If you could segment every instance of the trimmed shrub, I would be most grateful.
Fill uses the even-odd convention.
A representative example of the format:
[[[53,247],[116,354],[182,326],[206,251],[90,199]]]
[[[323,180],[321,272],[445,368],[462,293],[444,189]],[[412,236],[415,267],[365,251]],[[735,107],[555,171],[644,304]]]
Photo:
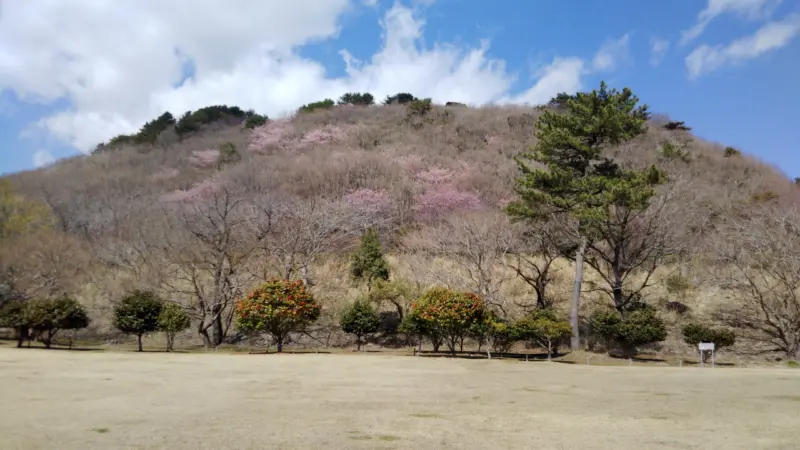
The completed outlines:
[[[456,346],[469,331],[472,326],[482,320],[484,315],[484,301],[476,295],[471,293],[454,291],[444,288],[432,288],[425,293],[411,306],[410,319],[410,326],[418,332],[429,337],[434,344],[434,351],[438,351],[437,342],[444,341],[452,354],[455,354]]]
[[[347,306],[340,317],[340,325],[343,331],[356,336],[357,350],[361,351],[362,338],[378,331],[381,324],[381,320],[380,316],[371,303],[363,299],[358,299],[352,304]]]
[[[321,308],[301,280],[293,280],[273,279],[256,288],[246,297],[239,300],[236,306],[236,311],[237,324],[240,331],[251,335],[255,333],[267,333],[271,335],[277,346],[278,352],[282,352],[286,337],[292,332],[300,330],[307,325],[316,321],[320,317]]]
[[[136,335],[138,344],[138,351],[142,353],[142,336],[149,333],[159,330],[159,317],[164,305],[164,301],[152,291],[140,290],[135,290],[122,298],[114,308],[114,326],[119,330],[125,333]]]
[[[608,345],[617,344],[623,349],[626,355],[635,354],[638,346],[663,341],[667,334],[665,325],[655,309],[645,304],[636,309],[628,312],[623,317],[614,311],[598,311],[591,315],[591,321],[593,330],[607,340]]]
[[[175,338],[176,334],[187,329],[191,326],[191,319],[188,313],[181,305],[169,302],[165,302],[158,316],[158,330],[165,333],[167,344],[166,351],[169,352],[173,351]]]
[[[697,323],[691,323],[684,326],[682,330],[682,334],[685,342],[690,345],[696,348],[699,343],[713,343],[717,351],[723,348],[733,346],[735,342],[735,334],[730,330],[720,329],[716,329]],[[701,359],[704,363],[707,356],[705,352],[701,352]]]
[[[37,299],[29,301],[23,308],[23,315],[25,324],[34,331],[46,348],[50,348],[53,340],[58,331],[80,329],[88,327],[90,321],[86,309],[77,300],[65,295],[54,299]]]
[[[520,319],[513,324],[513,330],[517,339],[528,341],[543,347],[547,350],[548,361],[557,353],[558,345],[565,339],[571,336],[572,330],[569,321],[559,318],[554,311],[547,309],[540,309]]]

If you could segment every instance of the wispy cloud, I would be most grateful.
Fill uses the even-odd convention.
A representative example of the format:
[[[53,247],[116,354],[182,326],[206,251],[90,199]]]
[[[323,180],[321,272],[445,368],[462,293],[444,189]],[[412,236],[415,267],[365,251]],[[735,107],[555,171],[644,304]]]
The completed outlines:
[[[613,70],[620,64],[630,61],[630,51],[629,47],[630,35],[627,33],[616,40],[609,40],[604,43],[595,55],[592,62],[592,70],[599,71]]]
[[[708,0],[707,7],[698,13],[696,23],[690,28],[683,31],[680,44],[684,45],[700,36],[713,19],[723,14],[732,13],[750,19],[757,19],[767,17],[783,0]]]
[[[800,14],[792,14],[783,20],[769,23],[763,26],[752,35],[738,39],[726,46],[713,46],[703,45],[697,48],[686,57],[685,61],[688,72],[689,78],[694,79],[714,71],[728,64],[746,61],[757,57],[765,53],[785,46],[800,33]]]
[[[653,67],[657,67],[662,62],[668,51],[670,46],[669,42],[665,39],[655,37],[651,39],[651,50],[650,63]]]

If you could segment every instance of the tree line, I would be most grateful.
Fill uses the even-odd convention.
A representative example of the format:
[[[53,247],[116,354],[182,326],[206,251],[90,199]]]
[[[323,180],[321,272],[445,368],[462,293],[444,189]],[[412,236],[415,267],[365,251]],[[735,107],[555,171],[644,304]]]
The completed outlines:
[[[421,254],[446,256],[465,270],[468,285],[436,292],[420,292],[362,268],[377,257],[374,249],[351,267],[352,276],[367,273],[365,294],[348,326],[360,342],[375,322],[364,305],[388,304],[395,308],[406,332],[451,348],[465,340],[495,342],[489,331],[482,335],[475,330],[495,330],[498,344],[513,338],[543,341],[519,330],[546,329],[562,333],[565,321],[555,309],[551,289],[555,260],[571,260],[573,288],[568,319],[572,349],[583,347],[582,329],[591,331],[625,352],[665,339],[666,330],[660,313],[647,296],[651,287],[664,278],[656,272],[673,270],[684,258],[713,255],[717,263],[708,265],[708,272],[727,291],[737,293],[739,299],[714,312],[715,325],[684,329],[687,339],[709,339],[724,344],[732,341],[726,329],[735,330],[736,336],[764,344],[764,351],[781,351],[789,358],[798,358],[800,335],[796,327],[800,312],[794,293],[800,281],[800,268],[793,258],[800,216],[794,207],[767,205],[721,218],[685,210],[690,192],[681,178],[672,177],[660,166],[621,164],[613,155],[649,131],[650,112],[628,88],[618,92],[602,83],[598,90],[559,97],[552,108],[546,108],[535,122],[536,145],[516,157],[518,172],[515,182],[516,197],[505,209],[505,219],[476,213],[438,219],[434,225],[407,233],[420,241],[403,244]],[[236,308],[246,286],[271,277],[243,271],[260,248],[280,262],[280,280],[300,280],[305,289],[314,287],[308,270],[324,255],[336,249],[368,227],[381,224],[379,218],[342,211],[334,203],[298,209],[274,208],[268,195],[246,204],[224,189],[205,204],[179,209],[163,226],[161,241],[136,241],[121,263],[150,272],[151,280],[165,291],[192,300],[184,306],[197,332],[210,347],[222,344],[232,330],[240,331]],[[499,287],[507,280],[494,269],[499,265],[511,268],[517,277],[529,284],[535,297],[522,316],[513,317]],[[581,303],[587,293],[604,298],[606,305],[581,318]],[[290,229],[294,238],[281,243],[270,239],[276,228]],[[665,128],[675,133],[686,131],[685,123],[671,122]],[[704,237],[710,227],[720,230],[711,241]],[[677,224],[687,224],[688,233],[676,234]],[[440,318],[436,310],[464,315]],[[584,270],[594,274],[591,284],[584,282]],[[513,234],[503,222],[507,218],[514,227]],[[556,349],[563,335],[552,341]]]

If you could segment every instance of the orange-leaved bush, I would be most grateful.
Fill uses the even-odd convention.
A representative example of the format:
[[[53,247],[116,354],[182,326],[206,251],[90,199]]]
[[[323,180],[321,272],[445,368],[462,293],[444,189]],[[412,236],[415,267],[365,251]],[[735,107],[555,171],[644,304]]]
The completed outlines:
[[[237,323],[239,330],[249,334],[256,333],[267,333],[271,335],[277,346],[278,352],[282,351],[284,342],[289,333],[300,330],[305,326],[319,319],[321,309],[303,283],[299,280],[273,279],[262,284],[245,297],[237,301],[236,310]]]
[[[471,326],[482,319],[485,312],[485,307],[483,299],[473,293],[454,291],[444,288],[439,287],[428,290],[417,301],[412,304],[410,318],[421,333],[428,336],[434,344],[434,351],[438,350],[438,343],[443,340],[447,345],[451,353],[455,353],[456,346],[467,334]]]

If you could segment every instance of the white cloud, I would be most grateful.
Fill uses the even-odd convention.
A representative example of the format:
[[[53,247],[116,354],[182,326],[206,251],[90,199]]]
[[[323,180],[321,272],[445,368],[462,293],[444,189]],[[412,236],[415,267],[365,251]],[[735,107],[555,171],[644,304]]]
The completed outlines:
[[[33,163],[36,168],[40,168],[51,164],[55,161],[55,157],[48,151],[43,149],[39,149],[34,153],[33,158]]]
[[[685,58],[689,77],[693,79],[716,70],[729,63],[742,62],[746,60],[755,58],[762,54],[785,46],[796,36],[800,33],[800,14],[794,14],[781,21],[771,22],[763,26],[752,35],[738,39],[726,46],[713,46],[703,45],[697,48]]]
[[[629,34],[626,34],[616,40],[610,40],[605,43],[594,56],[592,63],[593,70],[598,71],[606,71],[615,69],[618,64],[624,63],[630,61],[629,38]]]
[[[708,0],[708,6],[698,14],[696,24],[682,33],[681,44],[685,44],[700,36],[711,21],[722,14],[731,13],[751,20],[763,18],[769,15],[783,0]]]
[[[441,43],[426,48],[421,42],[424,23],[411,9],[397,4],[383,16],[382,48],[368,60],[360,61],[342,49],[348,72],[345,77],[330,77],[321,63],[299,56],[297,48],[312,42],[337,37],[340,17],[352,8],[364,7],[364,0],[195,0],[191,6],[178,0],[95,0],[91,2],[63,2],[52,0],[6,2],[0,36],[0,89],[11,89],[28,101],[50,102],[65,98],[72,106],[40,120],[38,125],[53,136],[84,152],[117,134],[135,131],[141,124],[166,110],[176,113],[216,103],[235,104],[274,116],[290,113],[300,105],[326,97],[335,98],[347,91],[369,91],[378,98],[404,90],[439,101],[457,101],[473,104],[507,101],[545,102],[558,92],[579,90],[582,77],[593,70],[610,70],[627,57],[628,36],[604,45],[588,68],[581,58],[559,57],[537,72],[531,86],[515,97],[509,93],[517,75],[508,72],[504,61],[488,57],[489,42],[470,47]],[[187,58],[194,64],[194,75],[178,87]]]
[[[657,67],[663,60],[665,56],[669,49],[670,44],[667,40],[659,38],[651,38],[651,52],[650,63],[653,67]]]

